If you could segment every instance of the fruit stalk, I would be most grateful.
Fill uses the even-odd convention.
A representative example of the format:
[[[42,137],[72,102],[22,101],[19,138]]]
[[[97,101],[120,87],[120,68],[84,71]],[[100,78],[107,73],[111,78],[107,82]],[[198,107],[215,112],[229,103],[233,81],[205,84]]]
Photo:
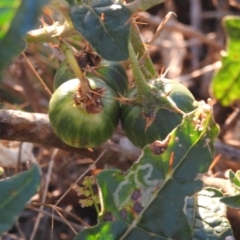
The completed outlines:
[[[76,76],[80,81],[81,85],[82,93],[85,94],[89,93],[91,89],[88,81],[84,74],[82,72],[79,66],[73,53],[73,51],[70,46],[63,42],[60,46],[61,50],[63,51],[70,66]]]

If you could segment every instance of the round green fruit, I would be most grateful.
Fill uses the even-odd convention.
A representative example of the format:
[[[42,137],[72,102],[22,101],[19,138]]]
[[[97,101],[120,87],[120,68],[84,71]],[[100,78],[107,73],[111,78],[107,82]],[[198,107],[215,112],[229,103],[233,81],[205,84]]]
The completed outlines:
[[[178,125],[181,123],[183,115],[175,111],[165,109],[160,105],[157,106],[158,109],[154,121],[147,127],[146,119],[143,116],[142,111],[142,107],[138,105],[129,105],[123,104],[121,108],[121,124],[126,135],[133,144],[140,148],[142,148],[147,145],[157,140],[161,141],[165,139],[168,134]],[[151,80],[149,84],[154,84],[154,82],[161,82],[160,86],[163,86],[165,94],[169,96],[179,109],[186,113],[193,111],[195,108],[193,104],[195,99],[191,93],[186,87],[179,83],[168,79],[161,78],[159,79]],[[128,92],[127,98],[131,99],[135,98],[137,93],[137,89],[133,88]]]
[[[62,84],[67,81],[75,78],[74,74],[69,65],[67,61],[68,60],[63,60],[65,61],[62,61],[57,70],[54,77],[53,83],[53,87],[54,91]]]
[[[49,105],[49,116],[51,124],[55,132],[60,139],[67,144],[73,147],[80,148],[93,148],[103,143],[111,137],[119,121],[119,104],[116,98],[115,92],[102,81],[94,79],[89,79],[89,83],[93,91],[100,90],[102,91],[101,97],[98,95],[97,103],[99,103],[99,108],[91,111],[84,108],[83,105],[77,103],[75,99],[81,99],[81,94],[79,90],[80,82],[78,79],[73,79],[64,83],[59,87],[57,89],[52,96]]]
[[[104,61],[101,61],[100,65],[96,70],[96,74],[90,73],[86,74],[92,77],[99,77],[109,86],[118,94],[120,94],[124,96],[127,92],[128,88],[128,78],[125,70],[123,66],[119,63],[115,62],[111,62],[103,60]]]

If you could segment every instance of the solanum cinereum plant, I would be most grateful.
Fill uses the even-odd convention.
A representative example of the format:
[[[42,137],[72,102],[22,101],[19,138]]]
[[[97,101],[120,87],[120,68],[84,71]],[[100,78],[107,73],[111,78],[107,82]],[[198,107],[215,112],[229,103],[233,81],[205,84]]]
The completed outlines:
[[[120,119],[124,131],[129,139],[143,151],[141,156],[127,172],[123,173],[119,170],[103,170],[96,179],[99,190],[101,209],[96,226],[85,229],[76,236],[76,240],[104,239],[113,240],[155,239],[159,240],[170,239],[189,240],[224,239],[232,234],[230,225],[226,217],[226,207],[218,201],[224,195],[216,189],[206,189],[202,191],[203,183],[197,176],[207,171],[214,156],[214,141],[218,134],[218,128],[212,117],[212,105],[201,102],[196,104],[191,93],[182,85],[157,74],[143,42],[134,18],[137,12],[146,10],[155,5],[164,2],[164,0],[138,0],[125,2],[116,0],[82,0],[77,4],[73,3],[64,7],[60,4],[53,5],[65,17],[65,22],[60,26],[54,28],[48,27],[46,32],[35,30],[27,33],[26,42],[50,42],[55,44],[66,57],[67,67],[71,69],[74,79],[63,79],[62,84],[57,83],[49,105],[49,117],[54,130],[63,141],[72,146],[83,148],[95,147],[110,138]],[[79,34],[94,53],[98,54],[102,61],[118,62],[127,61],[133,77],[130,90],[126,93],[127,88],[123,87],[118,88],[120,84],[115,81],[114,73],[110,78],[107,72],[99,72],[101,68],[86,74],[86,68],[82,69],[75,57],[76,53],[67,38]],[[124,72],[124,85],[129,82]]]
[[[165,138],[171,130],[181,122],[183,114],[194,110],[194,99],[191,93],[182,85],[173,81],[168,80],[162,77],[155,78],[148,81],[142,72],[136,59],[136,54],[130,42],[128,47],[132,64],[135,88],[136,89],[125,95],[128,88],[128,81],[127,76],[121,64],[102,61],[95,71],[94,66],[81,66],[81,62],[77,62],[75,57],[67,45],[61,49],[66,53],[66,59],[57,72],[54,81],[54,88],[58,88],[66,77],[66,81],[75,75],[78,75],[80,82],[85,82],[83,88],[79,82],[78,90],[74,89],[75,95],[72,92],[72,96],[78,95],[77,102],[75,97],[72,97],[74,101],[72,105],[75,110],[81,112],[80,117],[84,114],[86,119],[78,128],[74,127],[70,130],[59,125],[59,122],[66,122],[66,116],[70,117],[68,110],[65,117],[63,109],[65,105],[61,105],[62,109],[61,113],[56,114],[55,109],[60,103],[55,99],[61,99],[64,95],[70,95],[65,93],[59,98],[59,92],[64,92],[59,90],[54,93],[50,102],[49,113],[50,120],[57,135],[66,143],[75,147],[95,147],[107,140],[113,133],[116,126],[115,120],[112,128],[109,128],[111,135],[100,132],[106,132],[106,128],[103,123],[99,125],[94,124],[93,131],[86,130],[84,126],[88,121],[88,116],[90,124],[93,116],[95,120],[97,115],[101,118],[101,113],[108,107],[107,103],[103,104],[105,89],[99,90],[103,96],[99,96],[88,82],[88,78],[83,75],[81,69],[90,69],[91,73],[87,73],[86,76],[91,76],[97,81],[102,80],[116,92],[120,97],[117,99],[122,103],[121,122],[123,129],[129,139],[137,146],[141,148],[157,139],[161,140]],[[92,136],[93,144],[88,140],[87,133]],[[95,100],[97,112],[93,106]],[[106,118],[102,121],[108,125]],[[109,111],[105,116],[111,116]],[[116,112],[112,117],[115,119]],[[100,98],[96,98],[96,93]],[[89,51],[88,55],[92,55]],[[77,132],[79,134],[72,135]],[[93,138],[97,138],[94,142]],[[71,138],[72,136],[78,139]],[[111,96],[115,98],[118,96]],[[84,128],[84,135],[82,131]],[[68,136],[67,138],[62,136]]]

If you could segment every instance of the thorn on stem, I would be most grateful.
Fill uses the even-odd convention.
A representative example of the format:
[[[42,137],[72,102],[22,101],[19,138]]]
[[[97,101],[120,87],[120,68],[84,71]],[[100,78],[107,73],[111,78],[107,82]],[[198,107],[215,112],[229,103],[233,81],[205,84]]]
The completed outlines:
[[[169,141],[171,137],[171,135],[169,135],[162,141],[157,140],[148,146],[150,147],[150,148],[153,153],[153,154],[158,155],[163,154],[167,148],[168,146]]]

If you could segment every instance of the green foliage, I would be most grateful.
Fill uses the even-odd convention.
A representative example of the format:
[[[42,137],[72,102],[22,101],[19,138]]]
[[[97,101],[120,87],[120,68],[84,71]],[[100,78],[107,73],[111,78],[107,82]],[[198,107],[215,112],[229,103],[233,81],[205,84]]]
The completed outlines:
[[[37,165],[33,165],[31,169],[7,179],[0,181],[0,236],[4,232],[11,228],[16,218],[21,212],[25,206],[32,196],[36,193],[40,183],[40,173],[39,169]]]
[[[211,239],[224,239],[225,231],[231,232],[228,224],[223,225],[222,229],[211,227],[211,224],[218,222],[219,218],[210,208],[212,223],[206,221],[206,223],[198,222],[197,216],[205,220],[204,214],[201,214],[200,207],[207,207],[200,199],[198,205],[191,203],[187,199],[192,199],[194,194],[202,189],[202,182],[196,179],[197,174],[206,172],[211,163],[214,151],[213,147],[213,143],[218,133],[218,129],[212,118],[212,113],[203,106],[199,106],[197,110],[184,116],[183,123],[171,132],[169,136],[168,141],[162,142],[157,141],[152,144],[145,147],[143,154],[139,160],[125,174],[117,170],[109,170],[101,172],[97,177],[97,181],[100,191],[102,211],[99,216],[99,223],[96,227],[89,228],[83,231],[77,236],[75,240],[106,239],[110,240],[137,239],[180,239],[189,240],[196,236],[196,239],[206,239],[211,236]],[[205,230],[205,225],[209,225],[208,230]],[[227,221],[225,218],[221,223]]]
[[[16,0],[12,1],[4,0],[5,1],[1,1],[0,6],[0,39],[4,37],[9,28],[14,17],[19,6],[21,2],[20,0]]]
[[[19,0],[9,1],[5,0],[0,2],[0,47],[1,51],[0,68],[0,76],[3,70],[9,63],[12,57],[24,50],[26,44],[22,37],[27,33],[26,32],[34,28],[38,20],[41,9],[47,2],[47,0],[38,0],[34,1],[30,0]],[[0,183],[0,235],[4,232],[11,228],[15,220],[30,199],[37,191],[40,181],[40,174],[38,166],[33,165],[32,168],[25,172],[7,179],[1,180]],[[0,168],[0,173],[1,175],[4,169]],[[0,80],[1,82],[1,75]]]
[[[99,209],[98,204],[100,203],[100,199],[98,195],[94,194],[93,189],[93,184],[95,183],[95,179],[91,175],[90,177],[86,176],[84,179],[83,183],[82,183],[84,187],[81,187],[77,186],[76,189],[78,196],[83,196],[87,197],[84,199],[80,199],[79,203],[80,203],[82,208],[87,207],[94,205],[98,213],[100,212]]]
[[[33,0],[35,1],[30,0],[18,1],[4,1],[0,3],[0,15],[1,16],[0,21],[3,25],[0,29],[1,29],[0,46],[1,51],[0,70],[0,76],[3,69],[10,61],[12,57],[18,54],[23,51],[26,46],[26,44],[23,38],[27,31],[31,30],[35,27],[38,20],[41,9],[49,0]],[[16,8],[19,4],[19,6],[16,10]],[[4,13],[2,16],[1,14]]]
[[[229,172],[229,179],[232,185],[235,190],[236,195],[232,196],[228,196],[221,198],[221,202],[232,208],[236,208],[240,209],[240,170],[236,172],[236,174],[233,173],[231,169]]]
[[[128,44],[130,24],[131,12],[127,8],[120,4],[113,4],[113,0],[97,0],[91,1],[91,6],[88,0],[84,0],[81,5],[72,7],[70,10],[70,14],[73,24],[77,31],[79,31],[85,39],[89,42],[99,55],[100,55],[105,59],[111,61],[122,61],[128,59]]]
[[[62,84],[67,81],[71,79],[75,78],[75,76],[68,63],[66,59],[63,61],[62,61],[57,70],[54,77],[53,83],[53,87],[54,91]]]
[[[240,92],[240,47],[239,43],[240,37],[240,17],[230,16],[223,18],[223,24],[225,28],[228,37],[227,39],[228,43],[227,48],[227,55],[222,57],[222,66],[215,76],[212,85],[214,94],[217,100],[218,100],[225,106],[230,106],[234,101],[239,100]]]
[[[231,183],[236,190],[236,191],[240,191],[240,171],[238,171],[234,174],[232,170],[230,170],[229,173],[229,179]]]
[[[169,239],[192,240],[222,240],[233,233],[226,217],[226,207],[223,203],[229,206],[239,208],[240,204],[240,173],[230,172],[230,179],[236,190],[237,195],[229,197],[223,197],[222,193],[215,189],[210,188],[202,190],[202,181],[197,178],[198,174],[206,172],[212,161],[214,154],[214,141],[218,134],[218,128],[212,117],[212,110],[209,105],[200,103],[196,110],[192,103],[193,97],[182,96],[178,91],[180,87],[175,91],[171,90],[163,93],[164,97],[170,101],[161,102],[161,114],[171,105],[170,111],[176,110],[171,103],[182,105],[182,111],[173,127],[166,130],[164,137],[144,147],[145,143],[140,146],[144,148],[141,158],[125,173],[118,170],[103,170],[96,179],[100,194],[94,194],[93,189],[94,182],[92,178],[86,177],[83,182],[83,187],[76,187],[77,194],[84,197],[80,202],[83,207],[94,205],[98,213],[98,225],[85,229],[76,236],[75,240],[106,240],[141,239],[162,240]],[[64,37],[75,33],[73,26],[104,59],[112,61],[123,61],[129,58],[128,46],[134,45],[130,56],[136,88],[133,97],[137,96],[140,88],[143,94],[147,92],[143,101],[150,103],[156,91],[151,94],[147,91],[146,76],[157,75],[138,32],[130,27],[133,10],[145,9],[153,3],[159,3],[165,0],[139,1],[143,6],[131,5],[125,6],[114,0],[66,0],[71,7],[62,9],[61,13],[65,19],[64,27],[58,26],[57,34],[52,30],[50,35],[47,31],[33,31],[31,37],[36,42],[45,42],[60,43],[69,44],[67,50],[73,53],[71,41],[65,41]],[[85,110],[84,105],[80,100],[82,96],[76,94],[80,89],[79,80],[83,82],[84,77],[80,70],[70,74],[78,77],[75,90],[69,85],[70,91],[63,96],[68,84],[64,83],[65,87],[59,87],[56,92],[58,101],[52,109],[50,104],[50,117],[52,125],[66,143],[75,147],[94,147],[107,140],[112,134],[119,121],[119,104],[116,100],[117,96],[112,90],[98,101],[104,112],[111,105],[106,101],[115,100],[110,110],[118,110],[113,114],[106,112],[105,117],[101,118],[93,113],[82,121],[84,113],[79,113],[79,109]],[[0,43],[1,53],[0,72],[10,61],[13,56],[21,52],[26,45],[22,38],[27,32],[35,27],[41,9],[47,0],[5,1],[0,4]],[[40,174],[37,166],[33,165],[32,169],[11,178],[0,181],[0,234],[9,229],[28,201],[36,192],[40,182]],[[240,60],[238,43],[240,36],[240,18],[236,17],[224,18],[224,22],[228,35],[228,55],[223,58],[223,66],[216,75],[213,84],[213,91],[217,98],[225,105],[229,105],[240,97],[239,88],[239,66]],[[122,82],[122,87],[115,76],[126,76],[124,72],[120,69],[106,73],[103,67],[97,72],[106,78],[104,84],[97,82],[105,95],[108,86],[121,93],[125,93],[128,82]],[[66,62],[58,77],[63,83],[69,76],[64,75],[70,68]],[[154,132],[159,132],[158,128],[165,128],[171,119],[171,115],[164,114],[166,118],[165,122],[154,128]],[[137,140],[146,138],[146,123],[144,120],[142,137],[133,136]],[[90,96],[95,89],[90,80],[91,91],[87,92]],[[145,113],[151,113],[148,108],[151,104],[145,106]],[[67,110],[64,114],[56,111],[63,109]],[[110,84],[112,80],[116,80],[114,87]],[[68,59],[71,69],[77,70],[73,66]],[[126,121],[130,128],[133,121]],[[134,119],[143,112],[138,112]],[[128,34],[131,30],[135,34]],[[139,60],[143,64],[139,67]],[[81,126],[83,132],[78,131]],[[73,96],[78,100],[74,102]],[[185,110],[190,113],[184,114]],[[75,6],[76,2],[81,3]],[[103,123],[105,128],[101,128]],[[99,202],[101,207],[99,211]]]
[[[87,74],[87,76],[100,78],[108,85],[118,94],[125,95],[128,89],[128,78],[126,72],[124,68],[121,64],[117,62],[113,62],[105,61],[103,60],[97,68],[94,74]]]

